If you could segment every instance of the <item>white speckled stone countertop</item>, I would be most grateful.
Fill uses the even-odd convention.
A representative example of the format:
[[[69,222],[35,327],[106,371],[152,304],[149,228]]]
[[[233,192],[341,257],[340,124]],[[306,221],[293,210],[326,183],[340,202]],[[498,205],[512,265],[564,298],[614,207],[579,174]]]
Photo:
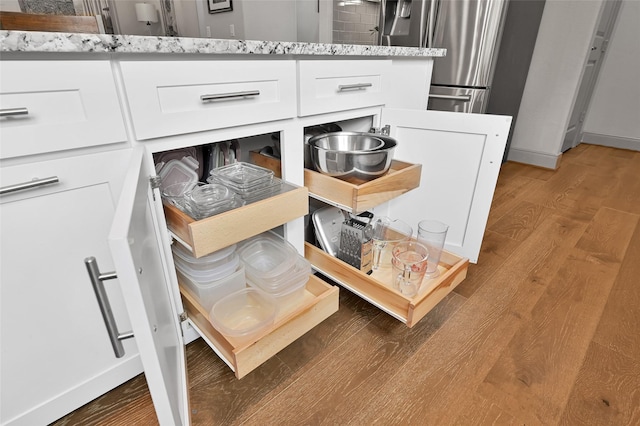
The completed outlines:
[[[40,32],[0,30],[0,52],[64,52],[75,53],[82,52],[105,53],[156,53],[179,54],[249,54],[272,55],[312,55],[345,56],[387,56],[410,57],[444,57],[447,49],[439,48],[423,48],[311,43],[294,42],[256,41],[197,38],[145,36]]]

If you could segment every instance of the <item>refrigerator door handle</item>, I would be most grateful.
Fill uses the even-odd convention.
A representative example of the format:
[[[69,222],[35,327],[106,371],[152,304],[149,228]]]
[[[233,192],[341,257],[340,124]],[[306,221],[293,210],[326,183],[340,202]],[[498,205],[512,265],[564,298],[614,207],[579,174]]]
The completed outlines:
[[[471,100],[471,96],[469,95],[448,95],[434,94],[430,94],[428,98],[437,99],[450,100],[466,102],[470,102]]]
[[[426,48],[434,48],[433,43],[435,28],[435,23],[437,7],[438,0],[430,0],[429,11],[427,23]]]

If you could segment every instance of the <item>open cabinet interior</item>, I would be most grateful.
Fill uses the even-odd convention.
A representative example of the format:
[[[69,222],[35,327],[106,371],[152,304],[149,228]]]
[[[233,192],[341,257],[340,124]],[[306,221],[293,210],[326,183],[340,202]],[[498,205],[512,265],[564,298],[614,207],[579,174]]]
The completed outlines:
[[[306,188],[281,180],[277,190],[241,199],[243,204],[206,216],[194,217],[193,212],[168,197],[163,198],[164,215],[170,235],[174,239],[172,254],[182,303],[190,325],[232,369],[238,378],[243,377],[338,309],[338,288],[330,285],[313,275],[309,264],[285,239],[287,222],[301,220],[308,213],[308,192]],[[235,165],[242,166],[227,177],[254,178],[254,173],[263,172],[252,167],[251,154],[256,152],[268,158],[280,158],[280,131],[155,153],[154,162],[160,177],[170,176],[162,173],[163,168],[180,161],[192,168],[199,184],[223,185],[224,181],[211,179],[211,172]],[[275,313],[250,319],[244,318],[245,308],[239,305],[237,315],[229,310],[222,317],[217,315],[225,304],[240,303],[234,300],[235,295],[255,289],[265,293],[277,287],[266,302],[275,304]],[[269,274],[274,270],[269,262],[288,262],[296,258],[295,265],[282,270],[277,277],[296,289],[290,292]],[[238,296],[253,309],[263,309],[263,301],[251,294]],[[282,174],[279,166],[273,170],[272,182],[279,181]],[[279,250],[289,250],[286,258],[281,258]],[[197,162],[183,161],[184,156],[192,156]],[[255,246],[255,253],[245,254]],[[274,245],[265,244],[265,238]],[[294,283],[291,274],[297,275]]]

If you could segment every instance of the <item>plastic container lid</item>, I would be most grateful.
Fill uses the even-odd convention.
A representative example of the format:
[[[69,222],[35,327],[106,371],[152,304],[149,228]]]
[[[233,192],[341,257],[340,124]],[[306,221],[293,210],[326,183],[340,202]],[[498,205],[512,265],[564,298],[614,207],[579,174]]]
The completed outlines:
[[[240,190],[248,189],[272,180],[274,175],[274,171],[249,163],[239,162],[238,162],[210,170],[210,175],[214,177],[223,183],[231,186],[232,188]]]
[[[256,288],[248,287],[244,289],[236,292],[224,297],[214,304],[210,312],[210,320],[213,326],[224,335],[234,338],[239,338],[246,341],[269,327],[274,323],[277,311],[277,302],[273,297]]]
[[[311,273],[311,265],[306,259],[298,255],[297,261],[291,269],[276,279],[268,280],[246,273],[247,280],[250,284],[255,286],[275,297],[283,297],[304,286],[307,282]]]
[[[174,258],[174,263],[177,269],[185,275],[192,279],[192,280],[202,284],[208,282],[222,279],[234,273],[240,264],[239,258],[234,252],[229,258],[225,259],[225,262],[217,265],[209,269],[197,269],[187,263],[179,257]]]
[[[189,182],[195,184],[198,180],[198,175],[196,171],[199,163],[191,157],[185,157],[181,160],[176,160],[176,159],[168,161],[159,171],[159,176],[161,180],[161,187],[165,188],[173,184],[185,182]]]
[[[246,268],[247,274],[259,278],[263,278],[267,279],[277,277],[288,271],[293,267],[299,256],[295,248],[285,240],[277,241],[264,237],[259,237],[240,250],[240,257]]]
[[[186,248],[179,244],[173,244],[172,249],[174,255],[183,260],[186,265],[198,270],[210,270],[229,262],[231,255],[236,251],[236,244],[232,245],[205,256],[196,259]]]
[[[189,193],[190,198],[194,205],[200,207],[208,207],[215,206],[228,201],[234,197],[234,193],[230,189],[223,185],[211,183],[193,188]]]
[[[215,303],[215,302],[232,293],[246,288],[246,279],[243,266],[240,264],[236,271],[225,277],[219,279],[202,282],[197,281],[184,274],[179,267],[175,268],[180,279],[180,283],[186,287],[208,313]]]

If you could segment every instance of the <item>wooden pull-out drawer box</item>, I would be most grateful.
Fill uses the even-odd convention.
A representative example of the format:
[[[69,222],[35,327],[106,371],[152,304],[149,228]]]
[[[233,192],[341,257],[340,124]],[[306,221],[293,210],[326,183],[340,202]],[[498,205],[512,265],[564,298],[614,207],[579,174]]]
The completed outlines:
[[[306,242],[305,247],[305,256],[316,270],[403,322],[408,326],[412,327],[461,282],[466,278],[469,260],[443,250],[439,264],[440,275],[432,279],[424,279],[420,290],[416,296],[408,297],[393,289],[390,283],[391,277],[388,271],[378,270],[369,275],[332,256],[320,249]]]

